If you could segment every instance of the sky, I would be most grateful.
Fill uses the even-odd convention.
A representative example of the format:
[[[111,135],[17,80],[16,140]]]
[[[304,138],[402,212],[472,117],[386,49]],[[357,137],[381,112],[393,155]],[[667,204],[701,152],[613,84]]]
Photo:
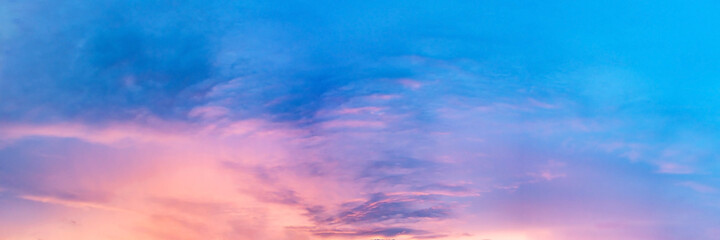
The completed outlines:
[[[719,4],[713,1],[371,1],[25,0],[0,0],[0,240],[210,239],[271,240],[557,240],[717,239],[720,234],[720,149],[720,57]]]

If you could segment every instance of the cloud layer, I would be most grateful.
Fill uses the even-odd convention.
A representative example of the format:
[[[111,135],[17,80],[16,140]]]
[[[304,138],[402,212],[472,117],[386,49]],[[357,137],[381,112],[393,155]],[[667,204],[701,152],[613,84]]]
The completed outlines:
[[[554,2],[538,4],[499,1],[442,3],[426,1],[361,2],[245,1],[236,3],[193,1],[0,1],[0,214],[0,239],[266,239],[270,240],[419,239],[566,240],[575,239],[713,239],[720,234],[717,171],[718,113],[716,73],[718,35],[708,31],[718,7],[616,2],[606,5]]]

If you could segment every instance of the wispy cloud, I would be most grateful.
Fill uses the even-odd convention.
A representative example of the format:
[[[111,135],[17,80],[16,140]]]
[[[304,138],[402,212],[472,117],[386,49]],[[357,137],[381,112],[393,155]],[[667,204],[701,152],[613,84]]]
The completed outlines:
[[[539,4],[403,1],[381,2],[279,1],[6,1],[0,1],[0,213],[0,239],[261,239],[298,240],[321,239],[491,239],[495,240],[638,239],[714,239],[718,234],[717,182],[718,105],[715,76],[717,37],[696,26],[713,25],[716,7],[690,4],[641,3],[577,4]]]

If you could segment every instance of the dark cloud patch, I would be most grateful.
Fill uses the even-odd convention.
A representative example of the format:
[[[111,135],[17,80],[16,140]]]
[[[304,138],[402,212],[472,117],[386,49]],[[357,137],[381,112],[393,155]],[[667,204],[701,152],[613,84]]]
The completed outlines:
[[[324,206],[316,205],[314,206],[306,206],[305,208],[306,212],[305,216],[309,217],[313,222],[321,224],[324,223],[333,222],[334,218],[334,217],[328,214],[326,209]]]
[[[301,198],[297,196],[295,191],[283,186],[277,182],[276,172],[272,169],[256,166],[246,166],[238,163],[226,161],[219,162],[223,168],[240,173],[247,174],[249,173],[253,178],[261,183],[262,188],[258,189],[246,186],[242,186],[240,191],[248,193],[252,195],[259,200],[264,202],[291,205],[301,205],[303,202]],[[279,171],[280,169],[274,169]]]
[[[48,2],[36,5],[24,15],[18,13],[14,22],[17,27],[12,38],[5,40],[2,56],[6,61],[0,75],[5,80],[0,82],[2,104],[0,110],[5,118],[15,119],[44,120],[73,117],[91,120],[134,117],[142,109],[161,116],[172,116],[187,102],[182,95],[184,90],[207,79],[211,75],[212,54],[210,40],[201,26],[207,24],[202,11],[192,11],[190,5],[179,5],[173,10],[158,1],[138,2],[131,4],[118,1],[108,1],[92,3],[74,1]]]
[[[305,205],[306,214],[315,224],[311,227],[290,227],[298,230],[305,231],[320,237],[346,237],[379,236],[392,237],[400,235],[410,235],[414,237],[422,237],[429,238],[440,235],[427,231],[414,228],[409,228],[404,224],[411,224],[426,220],[436,220],[448,218],[450,214],[449,208],[435,202],[433,198],[428,196],[388,195],[382,193],[372,194],[366,202],[348,202],[341,205],[339,212],[332,212],[322,206]],[[377,227],[378,223],[385,227]]]
[[[347,224],[370,223],[389,221],[412,221],[422,219],[440,219],[448,217],[451,214],[448,208],[438,205],[427,207],[418,207],[419,203],[424,201],[427,196],[390,196],[380,193],[374,195],[370,200],[357,206],[342,212],[335,218],[335,222]]]

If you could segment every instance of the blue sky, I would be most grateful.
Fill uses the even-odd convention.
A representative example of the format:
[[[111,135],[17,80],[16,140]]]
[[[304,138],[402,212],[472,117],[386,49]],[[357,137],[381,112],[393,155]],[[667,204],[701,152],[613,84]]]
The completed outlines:
[[[718,155],[720,72],[720,33],[716,32],[718,4],[713,2],[627,1],[586,2],[570,1],[350,1],[26,1],[0,0],[0,211],[12,213],[0,216],[0,239],[110,239],[196,239],[201,236],[227,240],[249,235],[254,239],[538,239],[713,239],[719,235]]]

